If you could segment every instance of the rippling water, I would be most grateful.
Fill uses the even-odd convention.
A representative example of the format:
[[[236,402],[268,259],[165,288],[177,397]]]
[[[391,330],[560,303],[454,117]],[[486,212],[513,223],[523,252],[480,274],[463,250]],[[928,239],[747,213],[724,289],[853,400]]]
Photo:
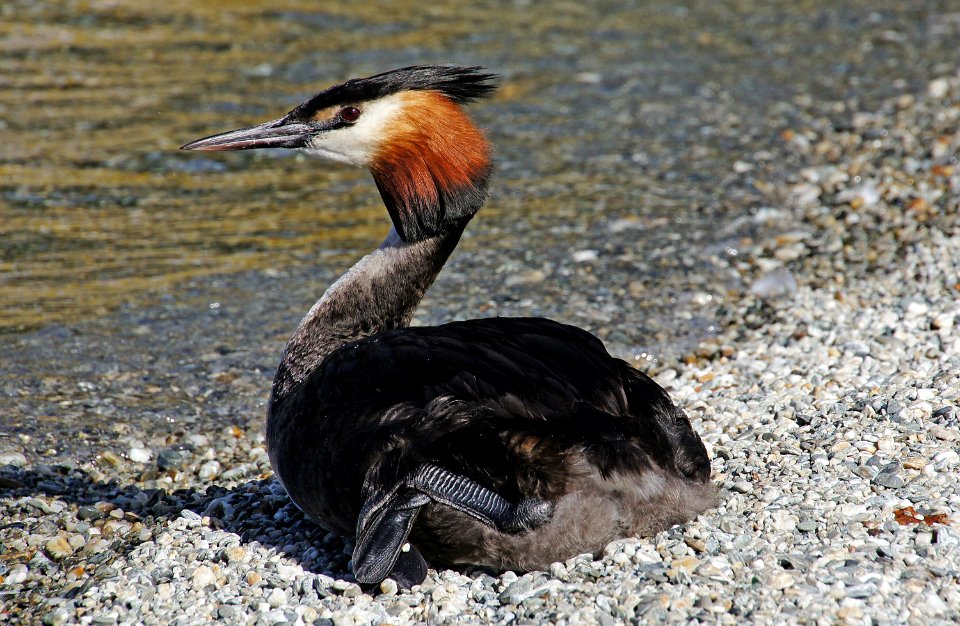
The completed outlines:
[[[769,190],[793,174],[773,163],[747,174],[733,172],[731,162],[776,146],[796,96],[869,102],[894,92],[914,89],[955,56],[957,10],[947,2],[851,2],[829,9],[816,2],[534,2],[320,3],[309,1],[13,2],[0,6],[0,323],[6,396],[14,402],[0,414],[0,427],[7,432],[46,428],[21,419],[41,414],[54,426],[100,423],[96,411],[76,411],[76,383],[85,376],[104,376],[76,334],[98,338],[98,359],[118,370],[177,381],[175,352],[190,360],[192,321],[175,332],[163,327],[170,298],[230,316],[237,344],[266,345],[262,354],[272,354],[323,283],[386,232],[385,214],[368,174],[283,153],[180,154],[176,147],[200,136],[274,118],[333,81],[415,63],[446,62],[483,65],[504,76],[495,98],[470,107],[497,147],[498,169],[491,202],[473,225],[422,317],[429,321],[484,314],[545,313],[583,323],[609,337],[625,355],[680,349],[716,330],[712,310],[737,277],[725,271],[724,256],[753,231],[739,219],[771,199]],[[577,250],[600,250],[596,272],[570,262]],[[155,404],[178,416],[192,401],[159,394]],[[163,373],[141,358],[145,351],[171,352]],[[509,276],[545,276],[510,288]],[[218,304],[228,283],[230,306]]]
[[[4,139],[0,147],[1,328],[7,332],[101,315],[120,303],[148,297],[193,276],[294,264],[318,248],[352,249],[382,229],[380,205],[363,173],[266,155],[234,155],[214,159],[176,154],[176,146],[197,136],[275,116],[332,81],[411,63],[445,61],[483,64],[505,75],[504,86],[493,103],[476,107],[476,114],[491,131],[499,149],[501,209],[513,211],[513,200],[544,221],[567,218],[566,212],[597,192],[612,209],[648,214],[662,208],[657,197],[645,197],[644,164],[666,160],[684,177],[696,174],[701,193],[712,194],[725,162],[692,163],[676,160],[695,141],[705,144],[704,162],[725,146],[711,146],[698,113],[710,107],[711,95],[728,100],[717,105],[731,111],[730,100],[764,104],[823,84],[832,89],[856,76],[869,58],[906,66],[912,51],[884,28],[881,18],[922,30],[935,18],[934,4],[883,11],[874,2],[825,11],[812,1],[771,8],[759,2],[707,3],[693,9],[665,2],[617,3],[395,3],[382,7],[307,2],[142,2],[5,2],[0,47],[0,114]],[[873,27],[877,45],[867,48],[858,34]],[[696,207],[677,203],[683,219],[698,219]],[[863,77],[875,89],[886,77]]]

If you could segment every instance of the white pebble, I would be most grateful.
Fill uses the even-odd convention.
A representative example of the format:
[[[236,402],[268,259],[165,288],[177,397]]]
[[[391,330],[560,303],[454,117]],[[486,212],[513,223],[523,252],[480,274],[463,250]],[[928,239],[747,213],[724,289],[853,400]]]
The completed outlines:
[[[202,464],[198,470],[198,476],[202,479],[212,479],[219,475],[221,466],[217,460],[210,460]]]
[[[948,94],[950,86],[949,81],[945,78],[938,78],[929,82],[927,92],[930,97],[936,99],[942,98]]]
[[[395,595],[398,591],[398,585],[392,578],[388,578],[381,582],[379,588],[382,594],[389,595]]]
[[[271,608],[277,608],[287,603],[287,596],[284,590],[279,588],[274,588],[267,598],[267,602]]]
[[[907,305],[906,310],[906,318],[915,318],[927,315],[929,312],[929,307],[926,303],[912,299]]]
[[[960,463],[960,455],[952,449],[947,449],[938,453],[933,460],[933,464],[937,470],[941,470],[952,467]]]
[[[793,576],[786,572],[779,572],[770,577],[770,586],[776,589],[785,589],[792,586],[795,582]]]
[[[202,565],[196,568],[191,575],[192,582],[193,589],[200,590],[209,585],[214,583],[216,579],[210,567]]]
[[[152,455],[149,449],[138,447],[131,447],[128,453],[128,458],[135,463],[146,463],[150,461]]]
[[[11,568],[5,577],[4,583],[12,585],[24,582],[28,576],[29,570],[24,564],[17,564]]]

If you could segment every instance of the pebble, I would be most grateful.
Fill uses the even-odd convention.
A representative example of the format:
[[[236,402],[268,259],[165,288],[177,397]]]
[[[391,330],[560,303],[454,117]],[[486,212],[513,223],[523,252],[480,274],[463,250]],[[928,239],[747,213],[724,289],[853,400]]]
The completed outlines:
[[[362,590],[358,584],[351,583],[344,589],[342,593],[343,597],[350,598],[354,598],[358,597],[362,594]]]
[[[929,428],[929,432],[932,436],[938,439],[951,442],[960,439],[960,433],[955,429],[948,429],[935,424]]]
[[[933,461],[934,466],[939,470],[948,469],[960,464],[960,455],[954,449],[947,449],[939,452],[934,456]]]
[[[379,588],[381,593],[387,595],[396,595],[398,591],[398,585],[392,578],[388,578],[380,583]]]
[[[139,447],[132,447],[128,452],[128,457],[132,462],[139,463],[148,463],[151,458],[151,452],[145,448]]]
[[[53,559],[58,561],[70,556],[74,553],[74,548],[65,537],[57,537],[45,543],[45,551]]]
[[[278,588],[274,588],[270,593],[267,599],[268,604],[273,608],[277,608],[286,604],[287,602],[287,595],[283,589]]]
[[[546,273],[541,270],[527,270],[511,274],[504,280],[504,286],[509,287],[531,285],[542,283],[547,277]]]
[[[942,422],[952,422],[956,420],[958,413],[960,413],[956,407],[952,405],[948,405],[939,408],[934,411],[931,416],[934,420],[938,420]]]
[[[4,583],[9,586],[12,585],[17,585],[24,582],[27,578],[29,571],[28,567],[23,564],[16,564],[10,568],[4,578]]]
[[[15,467],[25,467],[27,464],[27,458],[22,452],[4,452],[0,454],[0,466],[8,465]]]
[[[533,582],[530,578],[524,577],[511,583],[500,593],[498,597],[501,604],[518,604],[529,596],[533,588]]]
[[[790,271],[782,268],[779,268],[770,272],[764,274],[753,282],[748,290],[750,294],[763,298],[788,297],[793,295],[797,292],[798,286],[796,279]]]
[[[106,450],[99,453],[98,459],[102,465],[105,465],[111,467],[118,467],[122,462],[121,458],[111,451]]]
[[[163,449],[157,456],[157,465],[160,470],[164,471],[181,468],[187,462],[191,455],[189,451],[181,449]],[[137,461],[141,463],[146,461]]]
[[[924,302],[915,300],[911,300],[906,307],[906,316],[909,318],[916,318],[925,316],[930,312],[930,307]]]
[[[938,78],[929,82],[927,92],[930,97],[936,99],[944,98],[950,92],[950,82],[945,78]]]
[[[874,484],[892,489],[896,489],[901,487],[906,483],[900,475],[903,466],[898,462],[894,461],[884,466],[872,480]]]
[[[225,560],[234,563],[243,561],[243,560],[246,555],[246,549],[241,546],[231,546],[224,549],[222,553]]]
[[[924,603],[928,614],[936,616],[945,614],[951,610],[949,606],[944,602],[936,592],[930,591],[925,594],[924,599]],[[956,611],[956,607],[954,607],[954,611]]]
[[[206,480],[210,480],[217,477],[220,473],[221,469],[220,463],[215,460],[204,462],[199,468],[198,473],[199,478]]]
[[[199,590],[207,586],[212,584],[216,581],[216,577],[210,567],[202,565],[194,570],[191,576],[192,584],[193,588]]]
[[[60,626],[66,623],[70,620],[71,614],[68,610],[62,607],[59,607],[44,614],[41,621],[44,626]]]
[[[772,588],[780,590],[793,586],[795,582],[794,576],[786,572],[781,572],[775,574],[770,577],[769,583]]]
[[[817,530],[818,526],[815,520],[806,519],[808,520],[803,520],[797,524],[796,528],[802,532],[806,533],[813,532]]]

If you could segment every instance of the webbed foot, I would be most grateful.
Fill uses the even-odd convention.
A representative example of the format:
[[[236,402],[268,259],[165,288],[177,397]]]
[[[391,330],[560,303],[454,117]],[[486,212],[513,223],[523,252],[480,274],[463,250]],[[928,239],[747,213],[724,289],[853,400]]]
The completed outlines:
[[[420,578],[411,584],[419,584],[426,576],[426,565],[419,553],[411,548],[410,552],[403,552],[403,548],[420,507],[430,501],[428,497],[410,489],[402,489],[374,507],[364,506],[366,513],[361,515],[355,547],[352,554],[354,575],[359,583],[375,584],[384,580],[396,569],[399,561],[400,576],[406,580]]]

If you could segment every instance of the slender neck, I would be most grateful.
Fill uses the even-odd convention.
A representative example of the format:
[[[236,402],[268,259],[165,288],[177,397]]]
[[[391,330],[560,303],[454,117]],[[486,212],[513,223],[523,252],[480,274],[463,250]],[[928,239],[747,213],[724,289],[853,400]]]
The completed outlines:
[[[278,402],[316,369],[331,352],[348,342],[409,325],[415,309],[460,239],[463,229],[484,202],[491,170],[490,148],[482,132],[475,127],[459,106],[448,97],[434,92],[411,92],[404,96],[405,105],[393,123],[394,130],[371,158],[370,167],[394,226],[381,247],[363,258],[325,292],[301,323],[288,344],[274,382],[272,402]]]
[[[274,382],[273,401],[281,400],[297,383],[302,381],[332,352],[346,343],[385,331],[408,326],[417,306],[459,241],[463,230],[462,226],[410,244],[402,241],[393,228],[379,248],[361,259],[329,288],[303,319],[287,345]]]

